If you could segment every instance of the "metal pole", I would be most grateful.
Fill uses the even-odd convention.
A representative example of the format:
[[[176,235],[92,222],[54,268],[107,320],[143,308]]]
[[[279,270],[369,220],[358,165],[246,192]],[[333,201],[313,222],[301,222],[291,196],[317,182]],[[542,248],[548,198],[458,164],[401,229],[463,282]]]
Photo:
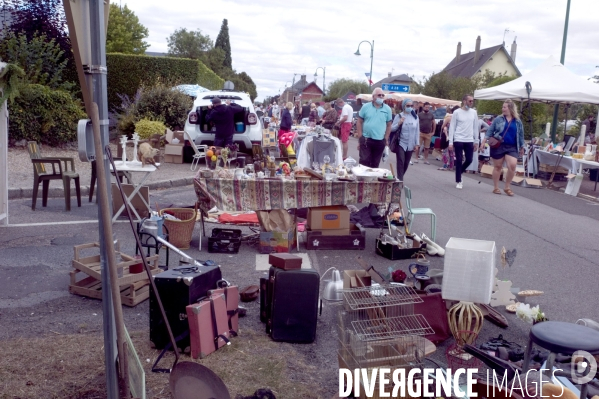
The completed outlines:
[[[370,85],[368,86],[372,86],[373,78],[372,74],[373,62],[374,43],[374,39],[371,44],[371,59],[370,76]]]
[[[569,19],[570,5],[570,0],[567,0],[567,6],[562,44],[562,48],[560,62],[563,65],[565,61],[565,56],[567,37]],[[554,111],[553,116],[551,130],[551,138],[552,142],[556,143],[556,130],[558,119],[559,106],[557,103],[554,107]]]
[[[326,94],[325,78],[326,74],[326,67],[323,67],[323,96],[327,95]]]
[[[99,236],[101,255],[102,291],[102,301],[104,322],[105,354],[107,374],[107,397],[112,398],[119,398],[117,381],[114,380],[117,369],[117,355],[120,360],[121,374],[121,383],[128,385],[126,356],[124,341],[124,326],[120,296],[112,292],[116,288],[116,269],[114,251],[114,239],[111,220],[112,210],[111,194],[109,189],[111,178],[108,160],[104,153],[103,149],[108,143],[107,71],[106,67],[104,5],[104,0],[89,0],[90,13],[91,65],[87,66],[86,74],[89,87],[93,87],[93,100],[97,107],[97,113],[93,110],[91,115],[94,128],[96,155],[101,158],[97,159],[98,177],[98,201]],[[127,391],[128,386],[121,387]]]

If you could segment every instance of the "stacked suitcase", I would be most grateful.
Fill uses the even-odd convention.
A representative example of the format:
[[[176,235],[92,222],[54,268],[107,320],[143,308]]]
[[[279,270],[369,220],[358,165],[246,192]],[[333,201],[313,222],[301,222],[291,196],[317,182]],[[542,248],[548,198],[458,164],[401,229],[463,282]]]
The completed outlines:
[[[186,307],[191,304],[196,303],[199,299],[208,295],[208,291],[217,288],[217,281],[222,279],[221,269],[217,266],[206,266],[202,267],[192,266],[183,266],[174,268],[154,276],[154,281],[161,298],[166,315],[172,331],[175,338],[186,335],[177,341],[177,345],[180,349],[184,350],[190,346],[190,337],[185,334],[189,329]],[[151,294],[150,299],[150,339],[157,349],[162,349],[170,342],[166,326],[162,317],[155,295]]]
[[[273,340],[277,341],[310,343],[316,339],[316,329],[320,276],[314,269],[301,269],[301,258],[293,255],[285,254],[270,254],[269,261],[271,265],[268,279],[264,278],[260,279],[260,317],[261,321],[266,323],[266,330]]]

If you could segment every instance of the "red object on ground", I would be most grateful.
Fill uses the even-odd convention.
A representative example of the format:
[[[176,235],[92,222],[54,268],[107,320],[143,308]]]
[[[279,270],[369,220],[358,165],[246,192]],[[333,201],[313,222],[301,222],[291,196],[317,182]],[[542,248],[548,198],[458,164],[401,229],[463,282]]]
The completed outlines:
[[[143,272],[144,270],[144,268],[142,258],[140,255],[135,255],[135,259],[139,261],[139,263],[129,266],[129,272],[132,274],[138,274]]]
[[[228,224],[259,224],[258,218],[255,212],[253,213],[249,213],[234,215],[224,213],[218,216],[219,223]]]

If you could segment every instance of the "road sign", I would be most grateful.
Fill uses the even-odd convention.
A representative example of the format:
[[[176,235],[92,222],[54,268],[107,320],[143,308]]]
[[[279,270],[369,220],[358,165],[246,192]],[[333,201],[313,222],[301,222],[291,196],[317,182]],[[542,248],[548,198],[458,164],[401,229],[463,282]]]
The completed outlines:
[[[408,85],[388,84],[382,84],[382,90],[394,92],[409,93],[410,86]]]

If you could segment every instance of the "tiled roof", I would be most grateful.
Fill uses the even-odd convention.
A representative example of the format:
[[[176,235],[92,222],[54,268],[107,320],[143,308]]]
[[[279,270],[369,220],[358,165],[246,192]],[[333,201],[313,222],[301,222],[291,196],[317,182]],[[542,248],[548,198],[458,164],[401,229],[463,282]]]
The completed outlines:
[[[455,77],[459,77],[472,78],[493,55],[498,51],[504,51],[506,55],[516,70],[518,76],[522,76],[520,72],[513,61],[503,44],[483,49],[480,49],[480,54],[478,62],[474,65],[474,58],[475,52],[471,52],[461,55],[458,63],[455,58],[442,70]]]

